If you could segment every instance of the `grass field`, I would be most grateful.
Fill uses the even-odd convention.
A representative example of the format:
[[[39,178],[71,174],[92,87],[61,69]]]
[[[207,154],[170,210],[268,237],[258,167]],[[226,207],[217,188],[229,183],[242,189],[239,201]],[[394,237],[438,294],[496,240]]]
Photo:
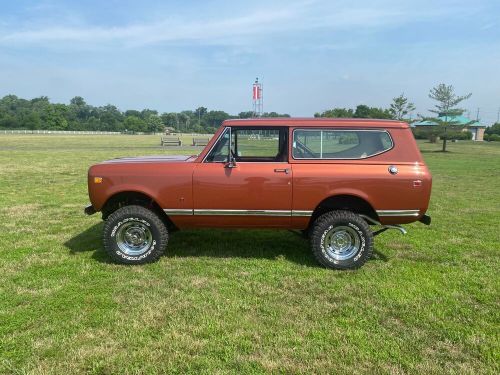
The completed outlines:
[[[85,217],[81,209],[88,201],[85,175],[90,164],[118,156],[175,153],[178,149],[160,149],[158,136],[0,136],[0,374],[81,374],[230,373],[435,373],[499,373],[500,282],[499,275],[500,235],[500,144],[463,142],[449,144],[449,154],[436,153],[440,145],[420,144],[434,177],[433,194],[429,212],[434,222],[428,227],[418,223],[406,226],[410,233],[406,237],[392,230],[376,237],[375,255],[362,269],[351,272],[336,272],[318,267],[310,253],[307,241],[287,231],[240,231],[206,230],[173,233],[166,256],[156,263],[136,268],[110,264],[100,242],[102,223],[99,216]],[[200,149],[182,148],[181,153],[197,153]]]

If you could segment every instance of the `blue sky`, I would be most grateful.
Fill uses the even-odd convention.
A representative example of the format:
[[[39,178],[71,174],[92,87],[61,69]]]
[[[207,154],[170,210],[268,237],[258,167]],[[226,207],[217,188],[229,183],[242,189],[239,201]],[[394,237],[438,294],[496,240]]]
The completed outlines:
[[[45,95],[57,102],[68,102],[73,96],[81,95],[92,105],[116,104],[120,109],[150,108],[162,111],[178,111],[203,105],[211,109],[221,109],[234,114],[251,108],[251,85],[256,76],[264,82],[265,110],[289,113],[296,116],[308,116],[331,107],[353,107],[359,104],[387,107],[392,98],[403,92],[417,105],[417,113],[425,114],[432,104],[427,95],[430,88],[441,82],[453,84],[459,94],[474,93],[464,106],[475,113],[479,106],[483,120],[494,121],[500,108],[500,0],[456,1],[331,0],[273,1],[125,1],[0,0],[0,96],[11,93],[28,98]]]

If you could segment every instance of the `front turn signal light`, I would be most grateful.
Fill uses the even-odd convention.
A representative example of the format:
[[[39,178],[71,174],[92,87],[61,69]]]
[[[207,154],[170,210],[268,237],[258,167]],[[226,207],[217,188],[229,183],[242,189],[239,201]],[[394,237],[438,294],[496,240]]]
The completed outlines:
[[[102,177],[94,177],[94,183],[98,184],[102,183],[103,179]]]

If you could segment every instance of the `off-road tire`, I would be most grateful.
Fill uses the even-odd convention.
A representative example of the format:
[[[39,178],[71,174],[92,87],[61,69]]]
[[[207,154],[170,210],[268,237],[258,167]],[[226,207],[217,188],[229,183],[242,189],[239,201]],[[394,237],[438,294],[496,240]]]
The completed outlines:
[[[131,205],[120,208],[114,212],[106,219],[103,232],[103,241],[105,250],[114,262],[126,264],[142,264],[156,261],[165,251],[168,241],[168,231],[163,221],[152,211],[144,207],[136,205]],[[119,241],[124,247],[123,242],[118,239],[120,232],[120,227],[127,225],[131,226],[133,222],[140,228],[144,228],[149,231],[149,241],[145,241],[145,250],[139,254],[128,254],[120,248]]]
[[[319,263],[327,268],[344,270],[347,269],[355,269],[360,267],[371,257],[373,250],[373,234],[369,226],[364,219],[350,211],[340,210],[328,212],[317,218],[312,227],[310,234],[311,245],[313,254]],[[346,259],[333,258],[336,254],[332,255],[332,250],[328,251],[329,247],[325,244],[327,236],[336,228],[348,228],[344,233],[351,233],[343,236],[358,243],[358,250],[356,251]]]

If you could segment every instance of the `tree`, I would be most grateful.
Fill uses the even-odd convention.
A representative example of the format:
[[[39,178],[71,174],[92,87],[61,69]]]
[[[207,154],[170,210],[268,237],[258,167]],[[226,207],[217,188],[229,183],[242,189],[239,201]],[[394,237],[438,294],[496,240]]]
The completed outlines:
[[[239,118],[241,119],[252,118],[254,116],[254,112],[252,111],[246,111],[244,112],[240,112],[238,115]]]
[[[140,116],[143,120],[147,120],[151,115],[158,115],[158,111],[154,110],[147,109],[143,109],[140,113],[140,114],[139,118]]]
[[[443,129],[442,140],[443,138],[442,152],[446,152],[447,136],[447,129],[451,126],[455,126],[459,124],[453,120],[454,116],[458,116],[463,114],[464,110],[456,107],[458,104],[471,97],[472,93],[467,94],[463,96],[459,96],[455,94],[453,86],[441,83],[430,90],[429,97],[437,102],[434,107],[434,109],[430,109],[429,111],[438,115],[438,117],[430,118],[424,118],[424,119],[435,123]]]
[[[42,124],[41,125],[44,129],[59,130],[66,130],[68,125],[65,115],[67,110],[66,106],[63,104],[51,104],[46,107],[44,112],[41,117]]]
[[[177,130],[179,129],[179,123],[178,118],[176,113],[163,113],[161,116],[162,121],[164,126],[173,128]]]
[[[105,125],[105,128],[100,130],[116,131],[120,131],[122,129],[123,115],[117,108],[116,106],[107,104],[106,106],[98,108],[100,121]]]
[[[206,107],[198,107],[194,112],[196,115],[196,117],[203,117],[208,111]]]
[[[180,132],[189,130],[190,122],[190,118],[188,114],[185,113],[188,111],[183,111],[177,115],[178,125],[179,123],[179,130],[182,131]]]
[[[281,114],[274,111],[270,112],[264,112],[262,116],[262,117],[275,118],[285,117],[288,118],[290,117],[290,115],[285,113]]]
[[[152,133],[159,132],[163,132],[164,128],[164,126],[161,117],[157,115],[151,115],[147,118],[146,123],[146,125],[147,131]]]
[[[136,132],[143,132],[147,130],[146,123],[141,118],[134,116],[127,116],[124,122],[124,126],[127,131]]]
[[[210,111],[205,115],[205,119],[208,126],[213,127],[219,127],[222,123],[225,120],[229,119],[231,116],[227,113],[223,111]]]
[[[491,135],[495,134],[500,135],[500,123],[496,123],[486,129],[485,134]]]
[[[388,109],[377,108],[375,107],[370,107],[366,105],[358,105],[354,113],[354,118],[360,118],[383,119],[392,119],[392,116]]]
[[[415,106],[412,102],[409,102],[408,98],[404,96],[404,93],[403,93],[397,97],[393,98],[393,103],[391,103],[389,111],[393,117],[393,118],[401,121],[405,120],[406,116],[417,108]]]
[[[340,108],[332,108],[334,109],[327,110],[321,113],[316,113],[315,112],[314,117],[318,117],[337,118],[353,118],[354,116],[354,112],[352,109]]]
[[[85,106],[86,104],[85,100],[81,97],[80,96],[76,96],[70,100],[70,104],[76,106]]]

